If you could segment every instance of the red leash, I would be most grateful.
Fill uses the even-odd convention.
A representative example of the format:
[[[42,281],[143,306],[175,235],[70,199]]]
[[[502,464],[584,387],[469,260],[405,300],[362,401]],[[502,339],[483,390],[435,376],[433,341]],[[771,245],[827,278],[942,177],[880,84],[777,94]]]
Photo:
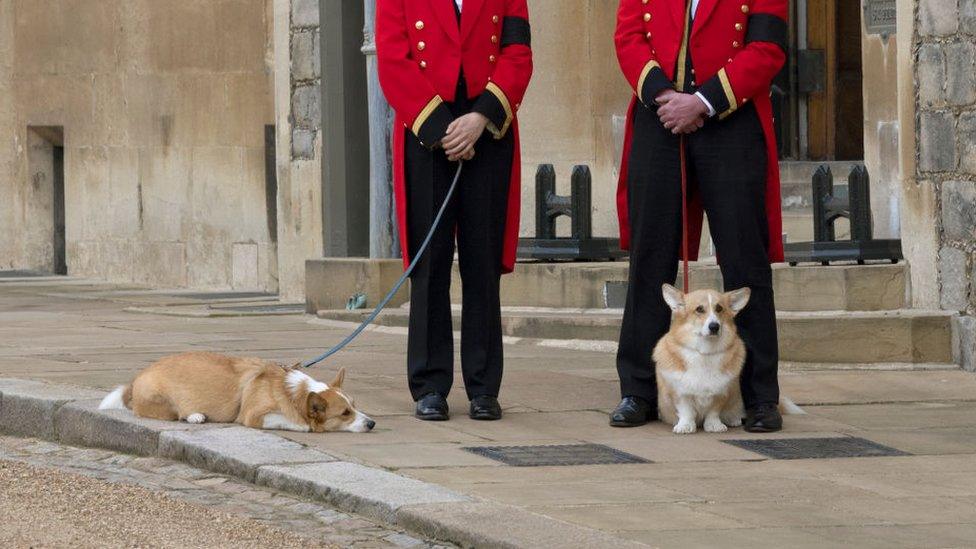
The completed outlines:
[[[690,293],[689,278],[689,238],[687,185],[686,150],[685,137],[681,135],[679,145],[679,155],[681,182],[682,204],[682,243],[683,265],[683,290],[685,294]]]

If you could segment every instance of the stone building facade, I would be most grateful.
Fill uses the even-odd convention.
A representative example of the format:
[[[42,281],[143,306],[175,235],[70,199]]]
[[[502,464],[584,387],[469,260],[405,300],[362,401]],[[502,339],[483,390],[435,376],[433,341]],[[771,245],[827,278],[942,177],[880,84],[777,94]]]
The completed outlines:
[[[270,0],[46,0],[0,0],[0,234],[0,268],[51,269],[54,226],[50,196],[54,183],[63,178],[64,206],[64,254],[70,274],[166,287],[277,289],[277,255],[273,223],[269,223],[266,126],[274,124],[270,28],[272,21]],[[63,155],[62,173],[53,177],[54,153]]]
[[[918,137],[912,152],[915,162],[914,181],[906,181],[906,185],[913,185],[921,213],[917,229],[904,236],[914,242],[917,252],[912,260],[914,297],[919,304],[965,313],[959,322],[963,364],[971,369],[976,367],[976,321],[972,316],[976,311],[976,0],[918,0],[913,7],[914,25],[912,48],[914,55],[914,110],[918,124]]]

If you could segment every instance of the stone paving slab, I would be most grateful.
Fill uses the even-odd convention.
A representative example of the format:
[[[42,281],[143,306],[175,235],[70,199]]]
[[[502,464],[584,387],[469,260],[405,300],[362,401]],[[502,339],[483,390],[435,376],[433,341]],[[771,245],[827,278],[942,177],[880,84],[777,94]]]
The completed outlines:
[[[160,456],[183,461],[195,466],[225,474],[230,474],[253,482],[259,466],[271,464],[304,463],[333,461],[333,457],[271,433],[238,426],[224,428],[190,431],[168,431],[160,434],[158,452]]]

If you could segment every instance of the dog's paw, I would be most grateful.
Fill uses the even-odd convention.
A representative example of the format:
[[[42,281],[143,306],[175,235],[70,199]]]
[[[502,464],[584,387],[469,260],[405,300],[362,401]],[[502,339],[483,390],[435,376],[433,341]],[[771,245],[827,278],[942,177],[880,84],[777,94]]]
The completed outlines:
[[[201,424],[205,423],[206,419],[205,415],[201,413],[193,413],[186,417],[185,421],[190,424]]]
[[[703,426],[706,432],[715,433],[720,433],[725,432],[729,429],[723,422],[716,418],[714,419],[706,419]]]
[[[742,418],[738,416],[727,418],[723,417],[722,422],[729,427],[732,428],[740,427],[742,424]]]
[[[694,433],[697,429],[696,423],[690,422],[682,422],[678,421],[680,422],[674,426],[673,431],[676,434],[689,434]]]

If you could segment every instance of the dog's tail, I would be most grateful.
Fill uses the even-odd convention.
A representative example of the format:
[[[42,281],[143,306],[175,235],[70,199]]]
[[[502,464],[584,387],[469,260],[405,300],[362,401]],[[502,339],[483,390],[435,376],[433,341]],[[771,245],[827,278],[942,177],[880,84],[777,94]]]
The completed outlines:
[[[786,396],[781,396],[778,407],[781,414],[786,415],[805,415],[806,412]]]
[[[132,389],[131,384],[119,386],[107,395],[101,402],[98,409],[102,410],[115,409],[124,409],[129,408],[132,396]]]

